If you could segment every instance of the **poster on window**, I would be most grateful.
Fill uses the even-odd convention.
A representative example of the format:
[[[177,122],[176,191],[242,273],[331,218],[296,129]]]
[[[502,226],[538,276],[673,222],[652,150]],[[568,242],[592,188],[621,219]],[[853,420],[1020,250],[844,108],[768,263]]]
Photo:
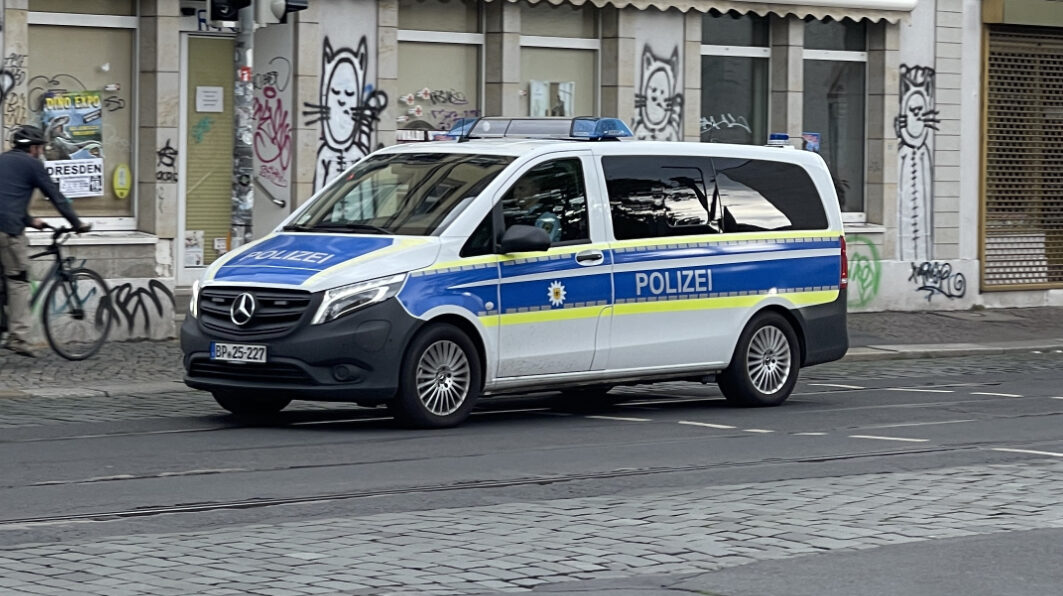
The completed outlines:
[[[45,148],[46,168],[49,174],[59,185],[61,192],[69,198],[77,198],[103,196],[104,182],[102,140],[102,103],[99,91],[82,91],[78,92],[53,92],[45,95],[41,115],[41,124],[48,142]]]
[[[575,82],[556,82],[531,80],[529,84],[529,115],[533,117],[573,117],[573,111]]]

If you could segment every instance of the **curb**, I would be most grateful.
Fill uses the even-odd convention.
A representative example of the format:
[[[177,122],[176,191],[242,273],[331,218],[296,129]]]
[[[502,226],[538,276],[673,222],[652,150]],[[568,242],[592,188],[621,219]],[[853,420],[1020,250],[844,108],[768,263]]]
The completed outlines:
[[[170,393],[189,393],[197,391],[177,381],[163,381],[161,382],[136,382],[78,387],[56,388],[38,388],[22,390],[14,390],[0,391],[0,398],[11,397],[60,398],[92,398],[111,397],[131,395],[152,395]]]

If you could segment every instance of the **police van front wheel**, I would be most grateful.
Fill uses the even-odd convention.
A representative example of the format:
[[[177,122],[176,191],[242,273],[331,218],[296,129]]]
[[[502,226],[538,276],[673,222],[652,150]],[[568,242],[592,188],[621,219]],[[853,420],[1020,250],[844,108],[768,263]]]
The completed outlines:
[[[775,406],[782,404],[789,396],[797,382],[800,360],[800,349],[796,334],[787,319],[778,313],[768,311],[759,313],[749,323],[740,337],[730,366],[717,376],[718,385],[729,403],[746,407]]]
[[[397,418],[407,425],[420,428],[440,428],[458,425],[466,419],[478,398],[481,386],[481,367],[475,346],[465,333],[450,324],[435,324],[421,331],[411,343],[404,359],[401,371],[400,386],[393,409]]]

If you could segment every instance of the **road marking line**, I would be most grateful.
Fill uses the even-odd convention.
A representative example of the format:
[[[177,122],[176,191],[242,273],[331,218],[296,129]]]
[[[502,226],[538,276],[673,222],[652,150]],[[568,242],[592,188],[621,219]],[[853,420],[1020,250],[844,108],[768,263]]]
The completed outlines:
[[[590,415],[585,418],[616,421],[637,422],[648,422],[652,420],[650,419],[629,417],[618,417],[610,416],[594,415]]]
[[[1050,399],[1058,399],[1063,400],[1063,397],[1055,396],[1054,397],[1050,397]]]
[[[1002,452],[1021,453],[1025,454],[1040,455],[1056,457],[1063,457],[1063,453],[1050,452],[1033,450],[1016,449],[1006,448],[991,448],[991,450]]]
[[[824,383],[809,383],[808,386],[829,387],[847,389],[865,389],[866,387],[851,385],[840,384]]]
[[[888,391],[895,391],[916,392],[939,393],[953,393],[954,390],[931,389],[909,388],[883,388],[883,390]]]
[[[1014,394],[1001,393],[979,392],[972,392],[971,395],[979,395],[988,396],[1005,397],[1018,398],[1023,397],[1022,395]]]
[[[346,423],[358,422],[381,421],[389,421],[395,419],[391,417],[374,417],[370,418],[351,418],[327,420],[314,420],[289,423],[288,426],[303,426],[320,425]]]
[[[862,439],[907,442],[928,442],[928,439],[919,439],[895,437],[890,437],[870,435],[849,435],[849,438]]]
[[[893,428],[922,426],[939,425],[974,422],[978,421],[974,419],[966,419],[964,420],[956,420],[933,422],[905,423],[886,425],[877,425],[862,427],[869,429]]]
[[[692,421],[678,421],[679,424],[688,425],[698,426],[717,429],[734,429],[737,427],[733,426],[725,425],[708,423]]]
[[[798,433],[793,433],[793,435],[798,436],[825,436],[829,433],[823,432],[800,432]]]
[[[505,409],[473,412],[471,415],[479,415],[477,416],[488,415],[507,414],[518,413],[541,412],[548,410],[548,408],[526,408],[522,409]]]
[[[744,432],[757,433],[771,433],[775,432],[774,430],[760,429],[753,428],[749,429],[743,429]]]

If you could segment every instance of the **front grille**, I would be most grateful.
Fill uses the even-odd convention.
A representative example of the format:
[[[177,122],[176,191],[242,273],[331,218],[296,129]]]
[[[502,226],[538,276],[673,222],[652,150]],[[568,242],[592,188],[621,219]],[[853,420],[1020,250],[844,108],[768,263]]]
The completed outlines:
[[[208,287],[201,290],[199,298],[199,311],[202,324],[205,328],[235,336],[277,336],[290,332],[307,313],[312,301],[312,295],[307,291],[263,288]],[[236,325],[231,318],[232,306],[237,297],[245,292],[253,294],[256,304],[256,311],[250,323],[242,326]]]
[[[282,363],[237,363],[199,359],[192,362],[189,369],[189,376],[193,378],[200,378],[275,384],[316,384],[314,380],[306,371],[292,364]]]

